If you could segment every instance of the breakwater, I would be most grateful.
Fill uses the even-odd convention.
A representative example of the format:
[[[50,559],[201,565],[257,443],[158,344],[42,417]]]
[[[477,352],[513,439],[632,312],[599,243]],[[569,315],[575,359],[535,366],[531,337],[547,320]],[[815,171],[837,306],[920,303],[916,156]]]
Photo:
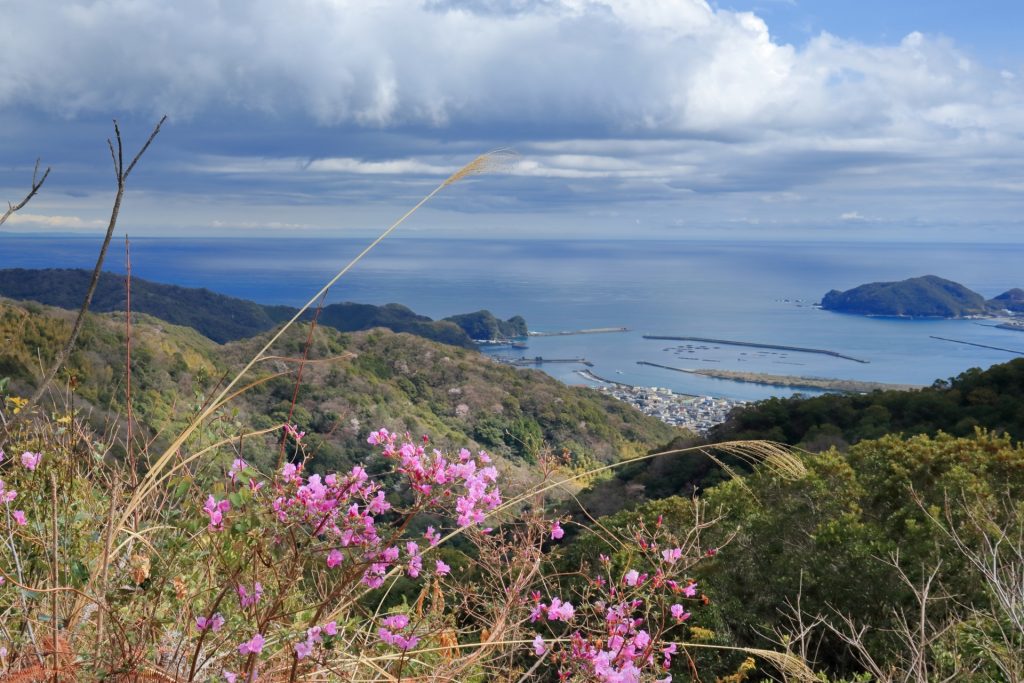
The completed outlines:
[[[574,370],[575,373],[589,380],[624,388],[634,389],[635,387],[629,384],[605,378],[598,375],[589,370]]]
[[[594,328],[571,331],[543,332],[531,331],[527,335],[534,337],[565,336],[591,334],[618,333],[623,332],[628,332],[630,328],[622,327],[604,327],[600,328]]]
[[[1013,354],[1024,356],[1024,351],[1015,350],[992,346],[971,342],[930,335],[930,338],[949,342],[972,346],[993,350],[1001,351]]]
[[[637,364],[691,374],[695,374],[720,379],[771,386],[808,389],[849,393],[866,393],[876,390],[915,390],[923,387],[917,385],[893,384],[866,381],[768,374],[761,373],[706,369],[686,369],[645,361],[637,361]]]
[[[685,341],[757,348],[816,354],[826,355],[865,364],[870,362],[830,350],[791,346],[718,339],[686,336],[667,336],[643,335],[644,339],[658,340]]]
[[[559,364],[571,363],[580,364],[589,367],[593,367],[593,363],[585,358],[546,358],[537,356],[535,357],[507,358],[495,357],[500,362],[514,366],[528,366],[554,363]]]

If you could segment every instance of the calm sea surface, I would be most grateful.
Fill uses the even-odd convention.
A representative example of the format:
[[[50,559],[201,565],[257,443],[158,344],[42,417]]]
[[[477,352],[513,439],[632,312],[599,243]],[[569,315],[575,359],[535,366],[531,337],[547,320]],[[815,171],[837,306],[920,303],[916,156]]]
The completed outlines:
[[[400,238],[383,244],[335,287],[329,300],[374,303],[399,302],[434,318],[486,308],[503,318],[523,314],[532,330],[549,331],[618,326],[631,328],[628,333],[534,338],[520,356],[585,357],[594,363],[594,373],[626,383],[667,387],[680,392],[750,399],[791,393],[782,389],[713,379],[636,365],[639,360],[686,368],[707,368],[922,384],[1021,356],[1010,353],[932,339],[933,335],[1024,352],[1024,333],[993,328],[991,321],[919,321],[857,317],[822,311],[810,306],[832,288],[845,289],[864,283],[932,274],[955,280],[990,298],[1012,287],[1024,287],[1024,245],[817,243],[802,242],[437,240]],[[137,238],[132,240],[133,272],[137,277],[216,291],[265,303],[302,304],[367,242],[348,239],[193,239]],[[0,234],[0,267],[92,267],[99,240],[94,238]],[[717,345],[679,350],[680,342],[644,340],[643,334],[707,337],[827,349],[869,361],[865,364],[826,356]],[[571,365],[548,365],[543,368],[568,383],[585,383]],[[123,273],[123,243],[114,243],[106,269]]]

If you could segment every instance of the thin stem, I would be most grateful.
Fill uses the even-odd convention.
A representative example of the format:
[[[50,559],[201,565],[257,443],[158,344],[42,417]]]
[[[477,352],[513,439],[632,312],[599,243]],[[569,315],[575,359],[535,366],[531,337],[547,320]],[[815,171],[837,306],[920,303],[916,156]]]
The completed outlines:
[[[98,284],[106,254],[117,222],[126,187],[126,181],[129,173],[152,142],[160,130],[167,117],[163,116],[156,125],[145,143],[131,164],[128,170],[123,172],[120,162],[123,152],[119,128],[116,121],[114,123],[117,146],[117,159],[114,164],[117,171],[117,188],[106,233],[91,278],[89,286],[73,325],[68,340],[59,352],[34,393],[18,415],[27,415],[32,407],[38,403],[61,367],[65,364],[76,343]],[[113,153],[113,146],[108,139],[108,143]]]
[[[21,201],[16,204],[8,203],[8,208],[0,217],[0,227],[15,213],[24,207],[38,192],[52,170],[48,166],[40,179],[38,176],[40,162],[37,158],[35,165],[29,192]]]

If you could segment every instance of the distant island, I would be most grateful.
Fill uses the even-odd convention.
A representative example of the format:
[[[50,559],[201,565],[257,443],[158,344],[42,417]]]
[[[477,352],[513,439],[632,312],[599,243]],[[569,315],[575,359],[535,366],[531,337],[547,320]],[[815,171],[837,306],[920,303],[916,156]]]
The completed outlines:
[[[132,312],[146,314],[173,324],[190,327],[213,341],[224,343],[250,337],[273,328],[294,316],[298,309],[290,306],[262,304],[213,292],[209,290],[157,283],[133,277],[131,295]],[[526,322],[520,315],[502,321],[486,310],[459,315],[436,321],[399,304],[374,305],[345,302],[324,306],[317,322],[345,333],[381,327],[397,332],[405,332],[434,341],[466,348],[476,348],[475,341],[525,337],[528,333]],[[77,309],[87,289],[91,273],[80,269],[0,269],[0,296],[69,309]],[[126,295],[124,276],[102,272],[91,308],[95,312],[125,311]]]
[[[897,282],[881,282],[865,284],[846,291],[831,290],[822,298],[821,308],[831,311],[864,315],[918,318],[961,318],[984,317],[1017,313],[1024,313],[1024,290],[1012,289],[990,300],[960,284],[934,275],[926,275]]]

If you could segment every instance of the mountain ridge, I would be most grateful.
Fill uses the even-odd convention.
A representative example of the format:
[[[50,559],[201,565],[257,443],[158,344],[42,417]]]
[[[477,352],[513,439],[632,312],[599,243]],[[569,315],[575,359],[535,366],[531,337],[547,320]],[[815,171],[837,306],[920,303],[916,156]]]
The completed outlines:
[[[206,288],[190,288],[132,277],[132,311],[150,315],[170,323],[190,327],[216,342],[223,343],[249,337],[269,330],[294,316],[299,310],[293,306],[264,304],[215,292]],[[523,336],[526,331],[526,322],[520,315],[503,322],[486,310],[463,314],[436,321],[397,303],[378,305],[343,302],[326,305],[317,321],[345,333],[382,327],[398,332],[407,332],[430,340],[465,348],[477,348],[472,340],[484,338],[472,335],[482,330],[509,331],[522,330],[522,334],[504,334],[500,336]],[[46,305],[75,310],[79,308],[91,276],[91,272],[81,269],[16,269],[0,269],[0,296],[22,301],[34,301]],[[90,309],[96,312],[124,311],[126,307],[124,276],[103,272]],[[308,312],[303,319],[309,319],[313,314]]]

